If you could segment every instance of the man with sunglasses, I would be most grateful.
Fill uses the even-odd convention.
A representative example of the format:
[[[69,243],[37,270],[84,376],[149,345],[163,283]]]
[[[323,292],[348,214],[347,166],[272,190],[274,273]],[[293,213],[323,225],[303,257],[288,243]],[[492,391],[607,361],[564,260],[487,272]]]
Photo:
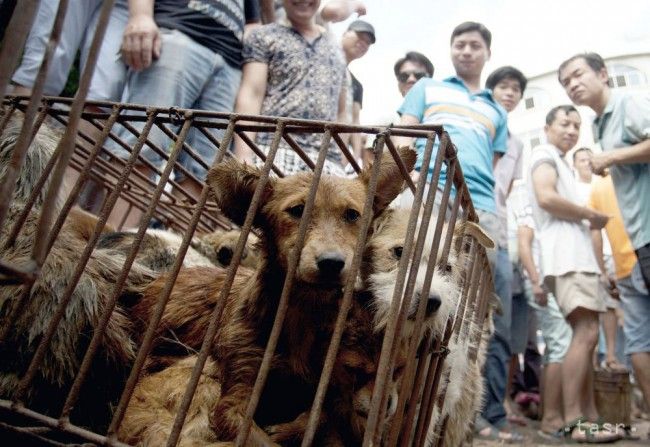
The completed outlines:
[[[398,82],[398,89],[403,98],[417,81],[424,77],[431,78],[434,72],[434,67],[430,60],[424,55],[415,51],[410,51],[396,62],[394,68],[394,72]]]

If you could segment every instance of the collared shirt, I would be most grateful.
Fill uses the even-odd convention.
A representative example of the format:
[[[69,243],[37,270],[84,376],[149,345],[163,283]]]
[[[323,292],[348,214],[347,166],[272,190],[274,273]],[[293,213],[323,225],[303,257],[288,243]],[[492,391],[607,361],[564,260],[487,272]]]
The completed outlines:
[[[522,162],[523,144],[520,139],[511,134],[508,134],[507,147],[506,153],[498,160],[494,170],[495,184],[495,194],[497,214],[501,223],[501,227],[499,233],[498,245],[503,248],[507,247],[508,243],[508,237],[507,233],[508,223],[507,207],[506,202],[510,186],[513,180],[522,178]]]
[[[311,42],[306,40],[301,34],[286,23],[272,23],[252,30],[245,40],[243,54],[244,62],[260,62],[268,64],[267,87],[260,113],[264,115],[333,121],[337,118],[340,93],[347,83],[346,67],[340,46],[328,33],[324,32]],[[297,143],[307,151],[319,151],[321,143],[321,134],[291,134]],[[273,133],[258,133],[257,142],[263,145],[270,145],[273,138]],[[327,159],[332,159],[336,154],[340,160],[341,153],[330,151]]]
[[[593,251],[589,225],[584,222],[579,223],[558,218],[540,207],[537,201],[532,179],[532,173],[542,164],[549,164],[557,173],[556,191],[565,199],[579,205],[579,198],[576,192],[576,182],[573,172],[559,149],[552,145],[547,144],[538,146],[532,151],[530,165],[528,189],[528,193],[541,250],[541,267],[544,277],[551,276],[559,276],[572,272],[599,273],[599,268]]]
[[[596,118],[594,122],[594,134],[601,144],[603,151],[610,151],[634,145],[650,138],[650,91],[645,90],[633,92],[620,92],[612,91],[609,101],[602,115]],[[627,231],[634,247],[638,249],[650,243],[650,163],[633,163],[610,166],[609,170],[614,183],[616,195]]]
[[[402,105],[398,111],[401,115],[407,114],[415,117],[423,124],[443,125],[458,151],[458,157],[474,206],[478,209],[490,212],[496,212],[494,188],[493,159],[495,152],[505,153],[507,146],[507,113],[493,98],[490,90],[483,90],[472,94],[460,78],[454,76],[441,81],[425,78],[418,81],[407,94]],[[421,170],[426,139],[417,139],[416,146],[418,153],[417,170]],[[438,185],[443,189],[446,179],[446,166],[443,165]],[[428,172],[432,176],[435,157],[432,157]],[[434,149],[434,155],[439,145],[437,140]]]

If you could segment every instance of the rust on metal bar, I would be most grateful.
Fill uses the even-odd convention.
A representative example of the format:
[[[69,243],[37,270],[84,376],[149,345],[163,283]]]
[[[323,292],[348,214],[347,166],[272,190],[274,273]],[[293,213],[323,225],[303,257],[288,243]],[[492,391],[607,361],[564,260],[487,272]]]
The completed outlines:
[[[52,337],[57,329],[57,325],[63,317],[67,306],[72,296],[72,294],[99,237],[98,228],[103,227],[108,219],[108,215],[115,203],[120,190],[124,184],[135,162],[137,155],[141,149],[146,133],[143,134],[135,147],[128,164],[120,179],[116,188],[105,203],[98,220],[93,236],[88,242],[81,256],[71,280],[63,294],[62,298],[54,313],[46,331],[35,352],[31,362],[26,372],[18,386],[14,395],[16,401],[20,402],[36,373],[40,364],[44,357]],[[147,133],[153,124],[153,114],[145,127]],[[30,293],[26,287],[26,296]],[[44,242],[44,248],[48,247]]]
[[[415,185],[412,180],[409,173],[406,168],[403,162],[397,156],[397,163],[399,169],[407,185],[414,194],[415,191]],[[395,158],[397,155],[397,151],[391,139],[389,137],[386,141],[389,151]]]
[[[166,166],[153,194],[151,202],[141,221],[130,250],[120,274],[116,280],[112,292],[103,312],[100,317],[83,359],[78,373],[72,386],[62,410],[61,419],[67,420],[71,411],[75,404],[82,385],[90,368],[94,356],[100,345],[104,333],[133,263],[155,208],[173,168],[173,163],[180,154],[183,142],[189,132],[192,120],[192,113],[188,111],[179,139],[171,153],[170,162]],[[100,219],[95,229],[97,233],[100,224],[106,223]],[[91,236],[91,241],[96,241],[99,234]]]
[[[236,447],[242,447],[246,444],[253,418],[267,377],[270,370],[270,364],[274,354],[288,308],[288,303],[295,276],[309,226],[319,184],[328,151],[332,133],[327,128],[323,135],[319,153],[303,212],[300,222],[296,239],[288,260],[287,271],[273,325],[247,408],[245,417],[235,442]]]
[[[236,131],[237,134],[246,144],[261,160],[266,161],[266,157],[268,157],[264,153],[252,140],[244,131]],[[272,169],[274,173],[280,177],[284,177],[284,173],[278,168],[277,168],[275,164],[272,164]]]
[[[401,301],[407,270],[412,254],[413,242],[426,182],[426,176],[420,176],[414,196],[414,202],[410,212],[405,241],[410,242],[405,244],[403,254],[398,265],[398,272],[390,309],[390,318],[387,324],[382,345],[378,369],[369,412],[363,442],[365,447],[376,444],[375,436],[380,424],[379,418],[380,414],[379,406],[384,398],[384,392],[387,385],[387,378],[391,371],[391,362],[392,344],[396,336],[397,320],[399,315],[398,311]],[[433,143],[433,134],[430,134],[426,145],[423,164],[428,166],[431,158]],[[384,144],[385,134],[380,134],[378,138],[378,144]]]
[[[312,171],[315,170],[315,165],[311,158],[307,156],[303,149],[302,149],[286,130],[283,134],[284,139],[294,150],[303,161]]]
[[[349,149],[343,141],[341,137],[338,133],[333,133],[333,138],[343,154],[350,164],[356,173],[361,172],[361,169],[356,160],[354,154],[350,153]],[[398,159],[399,161],[399,156]]]
[[[5,31],[5,39],[3,39],[0,51],[0,83],[0,103],[4,102],[5,96],[10,79],[22,53],[26,40],[35,18],[39,3],[39,0],[23,0],[20,4],[20,8],[16,8],[9,23]]]
[[[267,159],[261,171],[261,175],[252,197],[251,202],[242,226],[239,239],[232,258],[231,264],[228,268],[226,276],[217,304],[212,312],[206,333],[193,370],[177,414],[167,442],[167,447],[175,447],[188,410],[209,353],[210,347],[216,333],[217,325],[226,302],[226,298],[229,292],[240,264],[245,242],[252,227],[253,220],[261,203],[262,195],[268,181],[271,166],[279,145],[284,124],[283,120],[279,118],[275,135],[269,151]],[[226,150],[233,138],[237,117],[233,116],[229,123],[220,149],[214,162],[213,166],[220,162],[225,155]]]
[[[356,280],[356,275],[350,274],[345,285],[343,298],[326,356],[323,368],[310,414],[307,427],[302,442],[302,447],[306,447],[312,444],[316,431],[327,389],[345,327],[348,313],[352,303],[354,288]],[[372,167],[365,204],[362,212],[360,233],[357,238],[357,243],[352,261],[351,272],[358,272],[361,265],[365,244],[373,213],[373,201],[377,186],[380,167],[380,161],[383,154],[383,147],[378,147],[379,152],[377,161]]]

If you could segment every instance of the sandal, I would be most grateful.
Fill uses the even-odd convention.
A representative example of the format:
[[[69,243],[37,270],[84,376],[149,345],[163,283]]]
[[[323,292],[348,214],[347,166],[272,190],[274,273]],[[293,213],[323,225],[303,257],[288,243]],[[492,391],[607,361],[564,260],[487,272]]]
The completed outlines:
[[[551,443],[554,444],[562,444],[565,438],[563,429],[559,429],[553,432],[548,432],[538,429],[536,433],[538,439],[535,441],[541,444]]]
[[[580,417],[570,422],[560,429],[563,431],[565,438],[565,442],[570,443],[581,443],[594,444],[611,443],[621,439],[620,435],[608,430],[604,430],[602,426],[589,422],[583,417]],[[573,435],[577,427],[578,431],[578,434],[585,436],[576,438]]]
[[[525,439],[521,434],[514,431],[508,431],[500,430],[485,420],[481,417],[477,417],[475,424],[475,438],[480,440],[497,441],[508,444],[516,444],[523,443]],[[490,428],[487,434],[480,433],[487,428]]]

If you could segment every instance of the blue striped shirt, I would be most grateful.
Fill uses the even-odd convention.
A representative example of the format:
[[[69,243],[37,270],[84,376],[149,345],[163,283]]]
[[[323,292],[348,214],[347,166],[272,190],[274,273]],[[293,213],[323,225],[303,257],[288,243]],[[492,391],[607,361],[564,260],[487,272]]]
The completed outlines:
[[[482,90],[476,93],[471,93],[459,77],[451,77],[441,81],[425,78],[417,82],[409,92],[398,112],[402,115],[407,114],[415,117],[423,124],[443,125],[457,149],[459,159],[474,206],[478,209],[491,212],[496,212],[492,158],[495,152],[504,153],[507,148],[507,113],[492,97],[491,90]],[[416,170],[421,170],[426,139],[417,139],[416,144],[418,155]],[[446,180],[446,166],[443,165],[438,186],[443,187]],[[428,171],[428,176],[432,174],[435,157],[433,156]],[[434,148],[434,155],[439,145],[437,141]]]

